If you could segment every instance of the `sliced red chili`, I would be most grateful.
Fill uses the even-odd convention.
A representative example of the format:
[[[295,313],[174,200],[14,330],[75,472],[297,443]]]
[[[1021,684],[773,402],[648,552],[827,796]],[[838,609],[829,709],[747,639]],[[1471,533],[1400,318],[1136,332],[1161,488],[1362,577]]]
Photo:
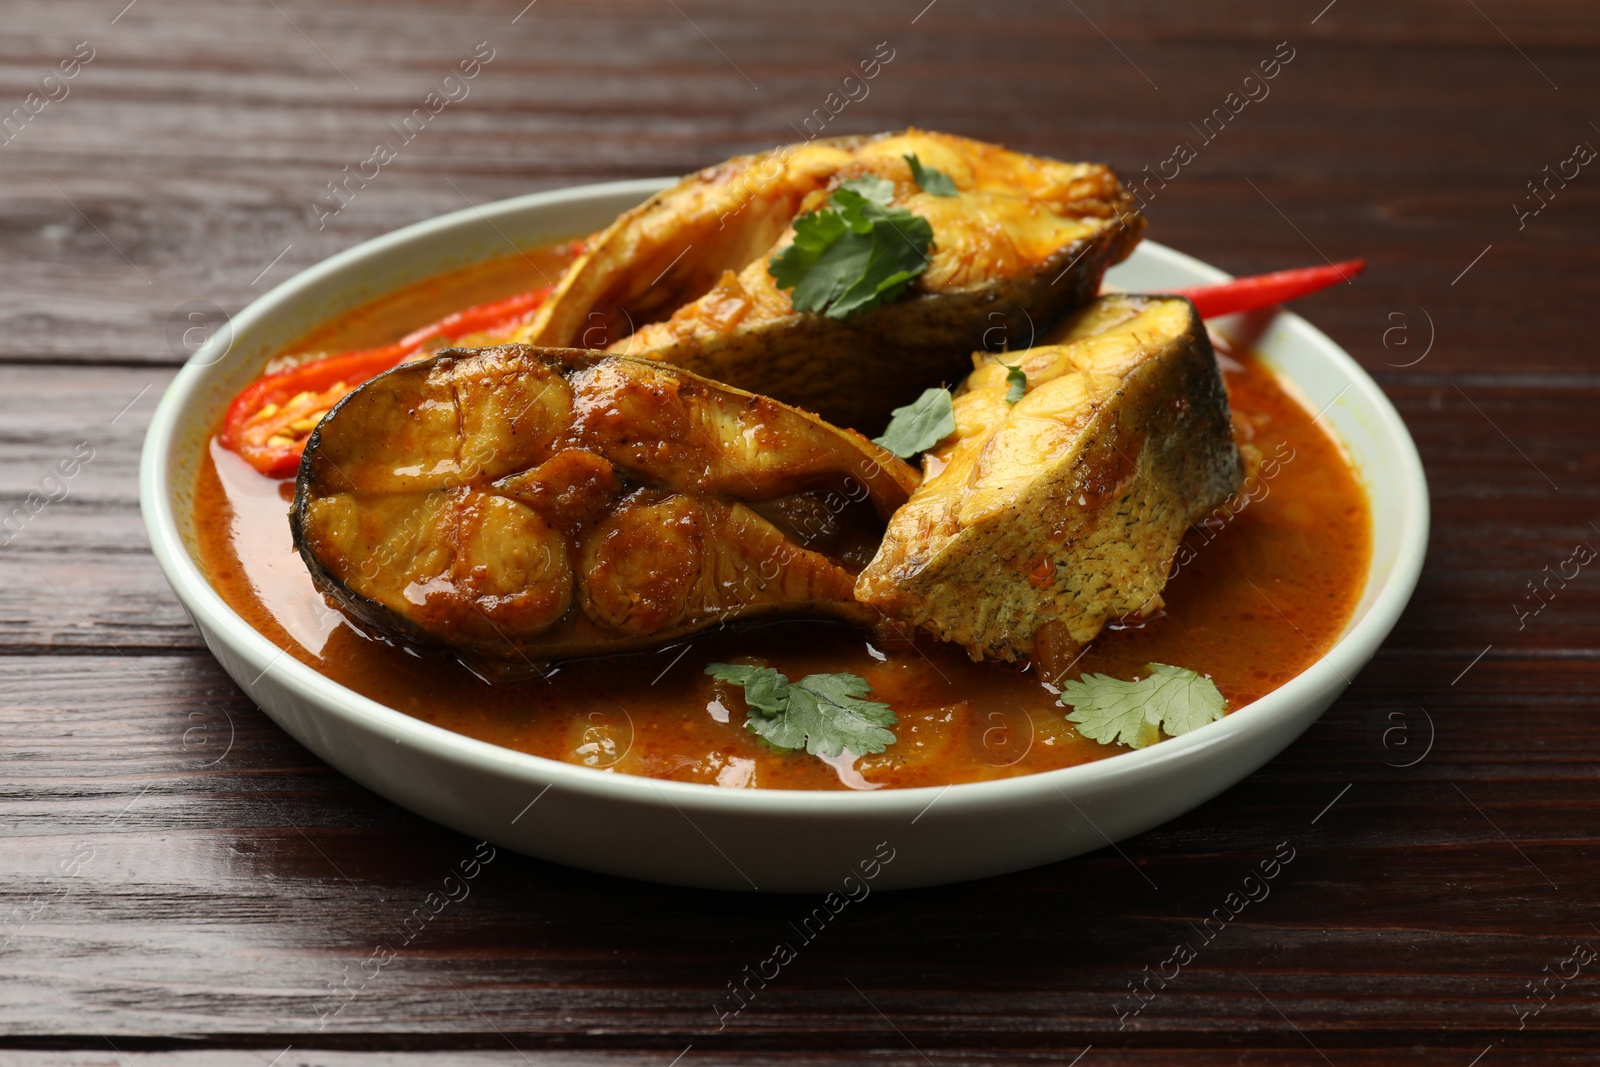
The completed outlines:
[[[245,459],[255,470],[272,477],[289,477],[295,474],[309,434],[332,407],[361,384],[422,350],[424,343],[439,337],[451,341],[473,333],[508,331],[545,301],[552,288],[547,287],[464,309],[411,332],[394,344],[353,351],[318,359],[255,380],[234,398],[224,417],[220,443]]]
[[[257,380],[236,395],[225,416],[221,438],[222,444],[240,455],[257,470],[272,477],[289,477],[296,472],[305,441],[321,418],[337,401],[368,379],[398,364],[405,354],[392,351],[399,346],[389,346],[320,359]]]

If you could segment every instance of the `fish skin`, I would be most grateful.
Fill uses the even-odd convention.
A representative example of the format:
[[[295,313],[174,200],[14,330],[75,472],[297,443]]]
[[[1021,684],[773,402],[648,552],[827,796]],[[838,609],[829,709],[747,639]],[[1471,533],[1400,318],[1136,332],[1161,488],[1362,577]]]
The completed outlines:
[[[1191,304],[1178,297],[1104,296],[1069,323],[1065,342],[1006,355],[1028,374],[1028,392],[1013,409],[1003,401],[1005,367],[981,353],[956,402],[958,431],[932,450],[923,484],[892,519],[878,554],[857,579],[856,597],[896,619],[963,646],[973,659],[1034,660],[1050,678],[1059,677],[1108,621],[1158,610],[1171,563],[1186,528],[1240,489],[1242,473],[1223,384],[1208,337]],[[1073,323],[1088,323],[1088,335],[1070,336]]]

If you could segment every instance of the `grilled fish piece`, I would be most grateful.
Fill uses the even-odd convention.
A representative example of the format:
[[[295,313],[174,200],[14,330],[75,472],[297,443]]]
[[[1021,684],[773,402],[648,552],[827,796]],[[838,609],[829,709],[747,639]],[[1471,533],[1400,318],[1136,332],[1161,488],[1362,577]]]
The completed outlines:
[[[1242,476],[1224,389],[1207,334],[1191,304],[1180,297],[1104,296],[1064,324],[1043,346],[1004,357],[1026,373],[1027,391],[1014,405],[1007,404],[1007,367],[981,352],[954,403],[956,431],[924,456],[925,481],[891,520],[880,551],[857,581],[856,596],[886,613],[965,647],[972,658],[1033,659],[1052,677],[1060,675],[1109,620],[1156,611],[1183,532],[1239,489]]]
[[[745,393],[664,364],[587,351],[510,345],[474,351],[453,350],[385,373],[350,394],[317,426],[303,456],[290,517],[295,543],[319,590],[357,623],[401,643],[446,648],[475,659],[544,661],[624,650],[740,618],[777,613],[814,614],[866,623],[877,615],[852,599],[854,577],[875,551],[886,520],[916,485],[916,471],[860,436],[768,398]]]
[[[1145,222],[1109,167],[1058,162],[951,135],[911,130],[902,133],[816,141],[734,159],[695,174],[628,213],[591,240],[520,340],[542,345],[598,347],[658,360],[819,413],[836,424],[879,432],[893,408],[908,402],[929,385],[964,375],[971,351],[1025,346],[1073,309],[1093,298],[1106,267],[1127,257],[1140,238]],[[767,262],[793,241],[792,220],[820,206],[842,181],[868,174],[894,182],[895,204],[927,219],[935,233],[927,267],[904,297],[844,321],[794,310],[789,293],[776,287]],[[951,177],[959,195],[948,197],[923,192],[912,178],[907,155]]]

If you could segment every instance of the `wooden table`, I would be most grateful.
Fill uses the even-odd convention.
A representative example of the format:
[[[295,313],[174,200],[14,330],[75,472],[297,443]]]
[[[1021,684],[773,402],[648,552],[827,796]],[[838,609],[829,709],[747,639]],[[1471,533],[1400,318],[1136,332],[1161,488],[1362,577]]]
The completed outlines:
[[[1600,943],[1600,575],[1592,564],[1535,601],[1528,590],[1600,536],[1600,375],[1595,371],[1600,169],[1529,192],[1583,142],[1600,143],[1600,14],[1591,3],[1463,0],[1108,5],[909,0],[763,5],[704,0],[388,2],[57,0],[8,8],[0,51],[0,111],[46,90],[55,97],[8,129],[0,153],[0,485],[8,514],[33,490],[56,499],[0,537],[0,1061],[9,1064],[783,1063],[1420,1064],[1594,1063],[1600,1052],[1600,964],[1567,963]],[[1433,487],[1434,535],[1418,594],[1391,639],[1342,700],[1288,752],[1210,805],[1112,850],[985,883],[879,896],[849,913],[723,1030],[711,1003],[811,902],[634,885],[505,854],[359,995],[361,962],[473,844],[373,796],[318,762],[256,711],[207,654],[150,557],[136,504],[135,460],[153,404],[185,355],[195,301],[235,312],[276,282],[364,238],[468,204],[593,180],[671,174],[793,138],[818,113],[833,134],[922,124],[1143,175],[1187,141],[1198,155],[1150,201],[1151,236],[1239,273],[1365,255],[1368,275],[1301,308],[1373,372],[1413,428]],[[495,57],[336,217],[318,220],[313,205],[482,41]],[[1295,860],[1136,1015],[1130,989],[1281,844]],[[1207,143],[1197,129],[1259,63],[1289,50],[1294,58]],[[827,97],[874,52],[893,54],[861,98],[829,116]],[[77,52],[73,78],[38,85]],[[75,477],[44,480],[77,450]]]

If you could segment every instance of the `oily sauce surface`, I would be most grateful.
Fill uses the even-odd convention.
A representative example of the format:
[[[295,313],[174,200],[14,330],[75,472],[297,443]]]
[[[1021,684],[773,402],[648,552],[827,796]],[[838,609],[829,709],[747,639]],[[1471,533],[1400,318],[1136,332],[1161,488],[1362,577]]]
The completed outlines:
[[[960,649],[925,638],[884,640],[848,626],[800,619],[704,633],[650,652],[563,664],[551,671],[489,681],[446,656],[417,656],[361,635],[325,604],[291,545],[286,513],[294,482],[265,478],[213,441],[196,486],[197,535],[204,567],[221,596],[252,625],[290,654],[356,692],[432,724],[513,749],[608,771],[738,787],[819,789],[909,787],[1008,777],[1082,763],[1127,750],[1082,739],[1037,673],[1002,664],[972,664]],[[1254,448],[1262,461],[1245,485],[1246,504],[1234,514],[1225,507],[1189,531],[1164,594],[1166,609],[1149,619],[1107,630],[1084,654],[1076,669],[1131,679],[1150,661],[1186,667],[1211,675],[1235,711],[1298,675],[1336,640],[1360,596],[1372,545],[1365,495],[1342,451],[1267,369],[1251,358],[1223,356],[1224,376],[1241,441]],[[794,679],[808,673],[850,672],[863,677],[898,714],[897,743],[880,755],[832,760],[773,749],[744,728],[738,692],[702,674],[706,663],[756,656]],[[504,296],[559,276],[571,251],[560,245],[441,276],[374,301],[306,336],[291,351],[331,351],[381,344],[459,307]]]

